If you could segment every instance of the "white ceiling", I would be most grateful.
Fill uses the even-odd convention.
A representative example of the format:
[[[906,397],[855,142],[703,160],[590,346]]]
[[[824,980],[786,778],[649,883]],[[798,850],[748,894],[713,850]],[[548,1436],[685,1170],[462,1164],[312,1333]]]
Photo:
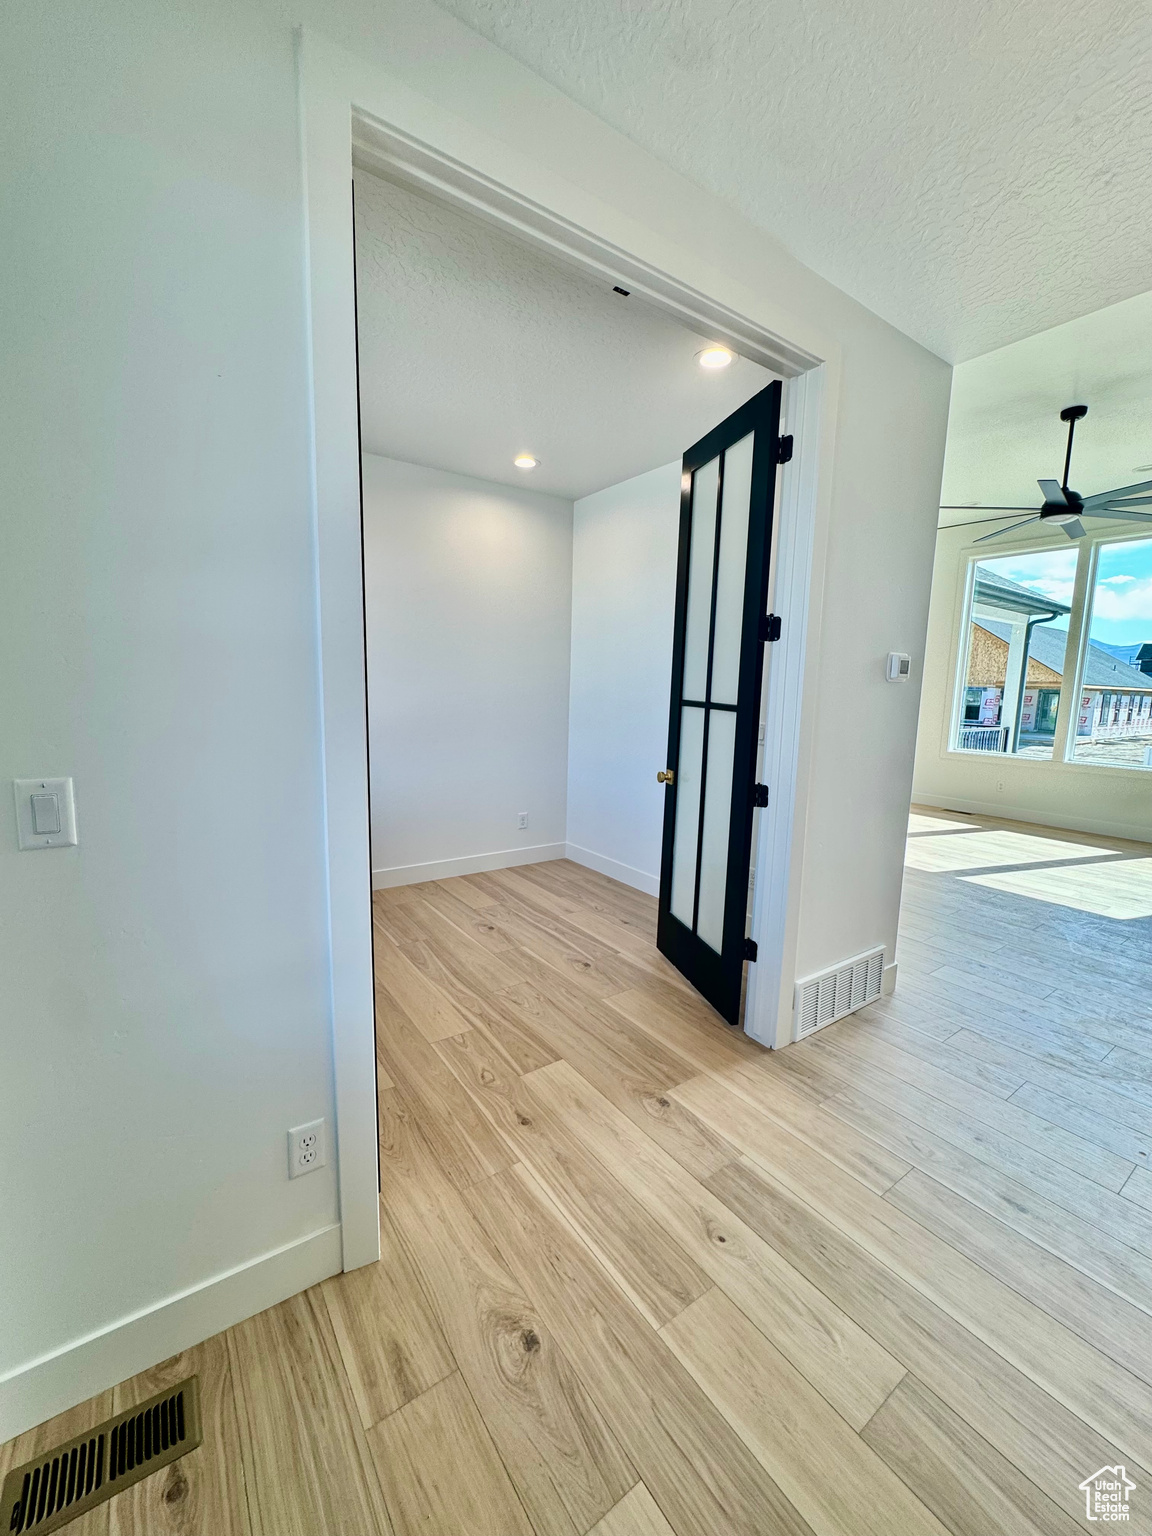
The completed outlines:
[[[727,200],[822,275],[951,362],[971,357],[1139,293],[1149,286],[1148,215],[1152,197],[1152,30],[1143,0],[967,0],[667,0],[443,0],[452,13],[699,185]]]
[[[740,358],[723,371],[708,373],[695,360],[707,341],[667,317],[472,217],[359,170],[356,174],[356,234],[362,439],[366,451],[575,499],[675,459],[773,377],[756,363]],[[522,450],[534,454],[539,466],[526,474],[510,462]]]
[[[1042,502],[1036,479],[1062,476],[1067,428],[1058,415],[1063,405],[1088,404],[1089,415],[1077,425],[1070,485],[1085,496],[1152,478],[1152,293],[1147,293],[959,365],[954,373],[941,502],[1036,506]],[[942,526],[998,516],[975,509],[940,513]]]

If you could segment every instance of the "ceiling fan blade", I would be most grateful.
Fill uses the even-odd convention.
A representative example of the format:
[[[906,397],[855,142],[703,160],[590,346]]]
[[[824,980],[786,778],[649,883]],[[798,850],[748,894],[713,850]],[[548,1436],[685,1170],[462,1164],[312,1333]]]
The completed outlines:
[[[1076,540],[1085,536],[1086,531],[1082,523],[1078,518],[1060,525],[1069,539]]]
[[[1042,479],[1037,482],[1044,496],[1046,504],[1067,504],[1066,496],[1058,481],[1050,479]]]
[[[1118,489],[1085,498],[1085,507],[1125,499],[1129,497],[1146,495],[1152,492],[1152,481],[1146,481],[1123,488]]]
[[[1112,520],[1130,521],[1144,524],[1152,523],[1152,513],[1147,513],[1100,506],[1090,507],[1086,506],[1080,510],[1082,516]]]
[[[1106,501],[1093,502],[1093,505],[1112,507],[1122,510],[1147,505],[1152,505],[1152,496],[1137,496],[1125,498],[1111,498]]]
[[[968,504],[942,504],[940,510],[961,510],[978,512],[993,511],[1001,512],[1016,511],[1035,512],[1035,508],[1019,506],[987,506],[983,504],[972,505]]]
[[[997,530],[992,533],[984,535],[973,542],[982,542],[999,537],[1027,524],[1043,520],[1037,515],[1027,518]]]

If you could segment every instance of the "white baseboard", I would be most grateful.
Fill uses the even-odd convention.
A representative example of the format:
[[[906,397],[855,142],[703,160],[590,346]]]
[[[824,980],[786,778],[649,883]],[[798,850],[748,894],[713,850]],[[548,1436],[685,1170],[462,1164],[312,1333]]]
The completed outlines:
[[[894,962],[883,967],[881,982],[881,996],[889,996],[893,994],[897,985],[898,973],[898,964]]]
[[[659,896],[659,876],[646,873],[619,861],[568,842],[565,856],[572,861],[594,870],[652,896]]]
[[[372,870],[372,889],[382,889],[564,858],[566,846],[563,842],[523,848],[509,849],[424,863]]]
[[[1049,811],[1038,811],[1013,805],[1004,801],[974,800],[952,796],[914,792],[912,802],[933,808],[985,815],[1003,820],[1013,820],[1058,830],[1065,829],[1147,843],[1152,841],[1152,830],[1147,826],[1139,826],[1098,817],[1085,817]]]
[[[336,1223],[257,1258],[69,1344],[0,1378],[0,1443],[182,1351],[342,1270],[341,1229]]]

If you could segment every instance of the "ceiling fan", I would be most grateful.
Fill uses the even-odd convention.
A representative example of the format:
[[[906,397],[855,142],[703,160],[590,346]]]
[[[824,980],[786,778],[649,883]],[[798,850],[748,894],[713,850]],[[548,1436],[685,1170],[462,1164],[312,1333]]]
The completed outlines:
[[[1029,511],[1033,515],[979,538],[976,543],[998,538],[1028,524],[1039,521],[1062,527],[1067,536],[1075,541],[1087,533],[1081,519],[1087,517],[1124,520],[1152,525],[1152,514],[1133,510],[1142,506],[1152,506],[1152,480],[1085,498],[1069,488],[1068,482],[1075,424],[1088,413],[1088,406],[1080,404],[1066,407],[1060,412],[1060,419],[1068,423],[1068,438],[1062,484],[1052,478],[1037,481],[1045,499],[1040,510],[1021,507],[981,507],[980,511]],[[941,510],[971,510],[952,505]]]

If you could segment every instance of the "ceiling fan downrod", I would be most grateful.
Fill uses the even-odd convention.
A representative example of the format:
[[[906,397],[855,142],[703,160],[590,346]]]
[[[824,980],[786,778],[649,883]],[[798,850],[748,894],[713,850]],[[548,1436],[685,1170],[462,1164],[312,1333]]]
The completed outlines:
[[[1081,404],[1064,407],[1060,413],[1060,420],[1068,422],[1068,436],[1062,486],[1065,493],[1069,490],[1068,484],[1075,426],[1076,422],[1086,416],[1088,412],[1088,406]]]

